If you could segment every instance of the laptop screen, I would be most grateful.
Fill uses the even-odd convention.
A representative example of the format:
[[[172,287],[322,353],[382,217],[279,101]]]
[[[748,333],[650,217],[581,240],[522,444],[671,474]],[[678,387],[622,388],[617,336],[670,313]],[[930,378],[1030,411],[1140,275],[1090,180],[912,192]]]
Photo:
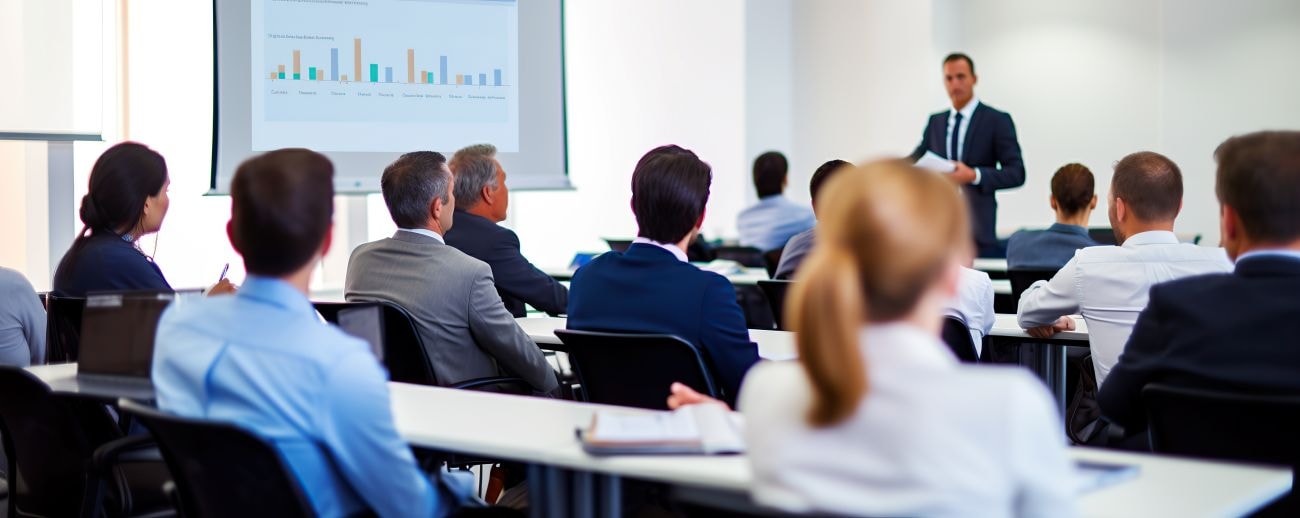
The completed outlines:
[[[108,375],[149,379],[150,374],[155,335],[159,320],[163,312],[175,296],[170,293],[137,293],[90,294],[87,298],[82,323],[78,371],[85,374]]]
[[[348,308],[338,311],[337,324],[341,330],[350,335],[364,340],[369,344],[374,355],[379,361],[383,362],[383,350],[382,307],[378,305],[364,305],[357,307]]]

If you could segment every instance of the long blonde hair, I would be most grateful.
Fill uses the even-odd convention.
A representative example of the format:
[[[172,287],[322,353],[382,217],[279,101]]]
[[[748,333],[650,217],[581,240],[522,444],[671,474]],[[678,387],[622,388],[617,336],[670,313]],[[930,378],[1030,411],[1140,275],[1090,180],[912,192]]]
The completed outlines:
[[[886,322],[907,316],[958,253],[969,250],[971,237],[965,203],[955,186],[944,178],[901,161],[877,161],[838,174],[828,182],[819,198],[816,244],[797,275],[784,316],[796,334],[799,357],[813,388],[813,403],[807,418],[812,425],[822,427],[838,424],[852,415],[869,388],[859,344],[859,330],[868,322]]]

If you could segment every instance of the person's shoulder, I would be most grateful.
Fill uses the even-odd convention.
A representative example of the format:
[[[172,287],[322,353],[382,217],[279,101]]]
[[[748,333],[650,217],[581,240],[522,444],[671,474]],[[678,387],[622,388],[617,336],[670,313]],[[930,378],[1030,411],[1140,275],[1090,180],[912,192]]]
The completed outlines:
[[[16,270],[3,267],[0,267],[0,292],[10,294],[22,291],[30,291],[35,294],[34,288],[25,276]]]
[[[1180,278],[1153,285],[1149,294],[1149,305],[1213,304],[1218,299],[1215,295],[1224,291],[1237,289],[1238,278],[1235,274],[1227,272],[1214,272]]]
[[[745,375],[741,385],[737,409],[748,416],[763,412],[771,412],[786,413],[790,406],[807,405],[810,389],[806,372],[797,361],[783,361],[779,362],[767,361],[754,364]],[[798,419],[794,415],[790,419]]]
[[[976,111],[985,111],[991,114],[1003,117],[1010,117],[1009,113],[1005,111],[999,109],[981,100],[976,107]]]
[[[1029,371],[1015,366],[983,365],[960,365],[951,379],[957,384],[956,388],[968,393],[979,394],[987,400],[1008,402],[1008,405],[998,405],[994,408],[1001,408],[1008,414],[1024,413],[1027,407],[1052,408],[1051,397],[1044,384]]]

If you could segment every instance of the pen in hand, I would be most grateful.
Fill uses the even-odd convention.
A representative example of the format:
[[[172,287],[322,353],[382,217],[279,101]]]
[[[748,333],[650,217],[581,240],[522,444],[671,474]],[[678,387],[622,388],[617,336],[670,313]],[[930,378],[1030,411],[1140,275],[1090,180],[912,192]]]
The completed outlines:
[[[218,282],[219,283],[223,280],[225,280],[229,267],[229,263],[226,263],[221,272]]]

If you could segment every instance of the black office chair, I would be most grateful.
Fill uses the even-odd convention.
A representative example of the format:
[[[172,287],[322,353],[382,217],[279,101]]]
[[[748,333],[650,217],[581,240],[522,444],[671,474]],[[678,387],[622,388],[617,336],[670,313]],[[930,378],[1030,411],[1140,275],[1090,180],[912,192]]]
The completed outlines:
[[[1113,229],[1109,227],[1089,227],[1087,230],[1089,236],[1092,240],[1100,245],[1116,245],[1117,241]]]
[[[978,363],[978,354],[968,327],[961,319],[951,316],[945,316],[942,329],[942,339],[962,363]]]
[[[719,246],[714,249],[714,256],[715,260],[729,260],[740,264],[745,267],[762,268],[766,268],[767,262],[764,256],[764,252],[754,247],[740,246]]]
[[[1300,399],[1300,394],[1290,395],[1261,394],[1181,387],[1160,383],[1150,383],[1143,388],[1141,396],[1147,411],[1148,433],[1152,452],[1224,460],[1291,466],[1294,474],[1300,467]],[[1300,500],[1293,491],[1266,509],[1265,515],[1296,516],[1300,511]]]
[[[1011,299],[1017,306],[1022,295],[1034,282],[1041,280],[1049,280],[1057,273],[1058,269],[1008,269],[1007,274],[1012,288]],[[1014,308],[1011,312],[1015,312]]]
[[[152,433],[173,476],[174,500],[184,516],[191,518],[201,517],[256,516],[311,517],[314,512],[296,477],[286,464],[276,448],[256,435],[234,424],[172,416],[128,400],[120,400],[119,409],[135,417]]]
[[[167,515],[173,512],[161,490],[168,476],[164,466],[145,441],[124,441],[117,425],[101,402],[88,398],[53,394],[46,384],[21,368],[0,367],[0,435],[8,462],[9,486],[8,517],[96,516],[103,511],[115,516],[156,514]]]
[[[763,253],[764,265],[768,274],[769,278],[774,278],[782,256],[783,254],[784,247],[767,251]]]
[[[633,240],[604,238],[605,241],[612,251],[619,252],[624,252],[629,248]]]
[[[518,377],[498,376],[479,378],[449,384],[440,382],[435,373],[433,363],[411,316],[401,306],[385,301],[366,301],[362,302],[313,302],[315,309],[329,322],[337,324],[339,312],[348,308],[382,307],[383,362],[391,381],[425,385],[465,389],[475,389],[492,387],[515,393],[531,394],[531,386]]]
[[[65,363],[77,361],[78,357],[81,323],[86,301],[85,297],[63,297],[52,295],[48,295],[46,363]]]
[[[784,320],[784,306],[787,293],[794,282],[786,280],[761,280],[756,283],[762,291],[770,307],[774,320],[776,329],[781,330],[787,330]]]
[[[676,336],[657,334],[612,333],[571,330],[556,330],[555,334],[563,343],[552,347],[568,354],[570,364],[581,385],[582,399],[590,402],[662,410],[667,408],[666,400],[671,382],[681,382],[701,393],[716,398],[724,399],[702,355],[696,346]]]

